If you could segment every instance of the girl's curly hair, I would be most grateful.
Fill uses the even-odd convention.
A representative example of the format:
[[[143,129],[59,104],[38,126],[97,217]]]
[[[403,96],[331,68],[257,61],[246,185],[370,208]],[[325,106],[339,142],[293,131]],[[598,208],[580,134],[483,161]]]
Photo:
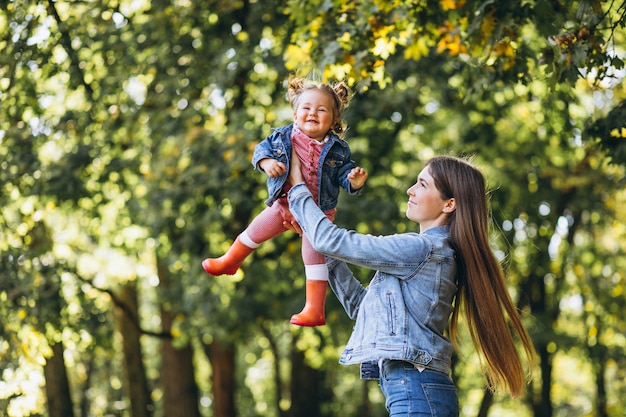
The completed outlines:
[[[341,119],[341,115],[348,106],[351,98],[351,92],[347,84],[343,81],[332,83],[317,82],[300,76],[291,76],[288,81],[288,86],[287,97],[293,109],[297,108],[298,102],[301,95],[304,91],[316,89],[328,93],[333,99],[334,105],[334,110],[337,121],[330,129],[339,136],[342,137],[346,129],[346,125],[345,121]]]

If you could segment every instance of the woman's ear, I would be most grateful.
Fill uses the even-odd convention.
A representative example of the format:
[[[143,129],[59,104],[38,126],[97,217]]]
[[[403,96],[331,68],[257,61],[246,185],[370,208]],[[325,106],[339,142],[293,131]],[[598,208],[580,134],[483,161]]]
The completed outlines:
[[[444,205],[443,210],[444,213],[449,214],[453,213],[456,209],[456,203],[455,198],[451,198],[447,200]]]

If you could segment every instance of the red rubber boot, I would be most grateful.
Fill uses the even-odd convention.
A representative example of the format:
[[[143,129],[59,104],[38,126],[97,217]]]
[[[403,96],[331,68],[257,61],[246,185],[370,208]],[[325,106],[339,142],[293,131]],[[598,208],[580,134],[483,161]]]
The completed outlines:
[[[207,258],[202,263],[202,267],[207,273],[215,276],[224,274],[231,275],[235,274],[241,264],[249,254],[255,250],[243,244],[238,236],[229,249],[226,254],[218,258]]]
[[[327,287],[327,281],[323,280],[306,280],[306,303],[301,313],[296,314],[291,317],[290,323],[295,325],[311,327],[325,325],[325,298]]]

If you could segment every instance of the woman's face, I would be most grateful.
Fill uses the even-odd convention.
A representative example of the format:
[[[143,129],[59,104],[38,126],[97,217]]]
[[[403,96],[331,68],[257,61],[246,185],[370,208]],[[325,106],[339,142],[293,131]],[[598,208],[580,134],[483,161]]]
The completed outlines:
[[[330,130],[336,119],[334,108],[334,100],[327,92],[316,89],[311,89],[303,92],[299,98],[297,106],[294,112],[294,122],[299,129],[308,136],[319,141],[323,140]]]
[[[406,191],[409,197],[406,213],[407,218],[420,224],[420,228],[422,232],[434,227],[442,225],[447,223],[447,217],[454,209],[454,199],[442,199],[440,191],[435,187],[434,180],[431,175],[427,165],[419,174],[416,183]]]

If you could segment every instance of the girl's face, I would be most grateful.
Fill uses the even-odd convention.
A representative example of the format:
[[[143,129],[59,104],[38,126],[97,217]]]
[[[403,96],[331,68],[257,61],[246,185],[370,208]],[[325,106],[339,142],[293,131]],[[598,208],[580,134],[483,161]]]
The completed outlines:
[[[435,187],[434,180],[426,166],[420,173],[415,184],[406,191],[409,197],[406,213],[407,218],[420,224],[420,230],[423,232],[431,228],[446,224],[448,215],[454,211],[455,207],[455,202],[454,198],[446,199],[442,199],[440,191]]]
[[[334,99],[326,92],[315,89],[311,89],[303,92],[299,98],[297,106],[294,112],[294,122],[299,129],[308,136],[318,141],[322,141],[328,133],[333,125],[336,121],[336,117],[334,109]]]

